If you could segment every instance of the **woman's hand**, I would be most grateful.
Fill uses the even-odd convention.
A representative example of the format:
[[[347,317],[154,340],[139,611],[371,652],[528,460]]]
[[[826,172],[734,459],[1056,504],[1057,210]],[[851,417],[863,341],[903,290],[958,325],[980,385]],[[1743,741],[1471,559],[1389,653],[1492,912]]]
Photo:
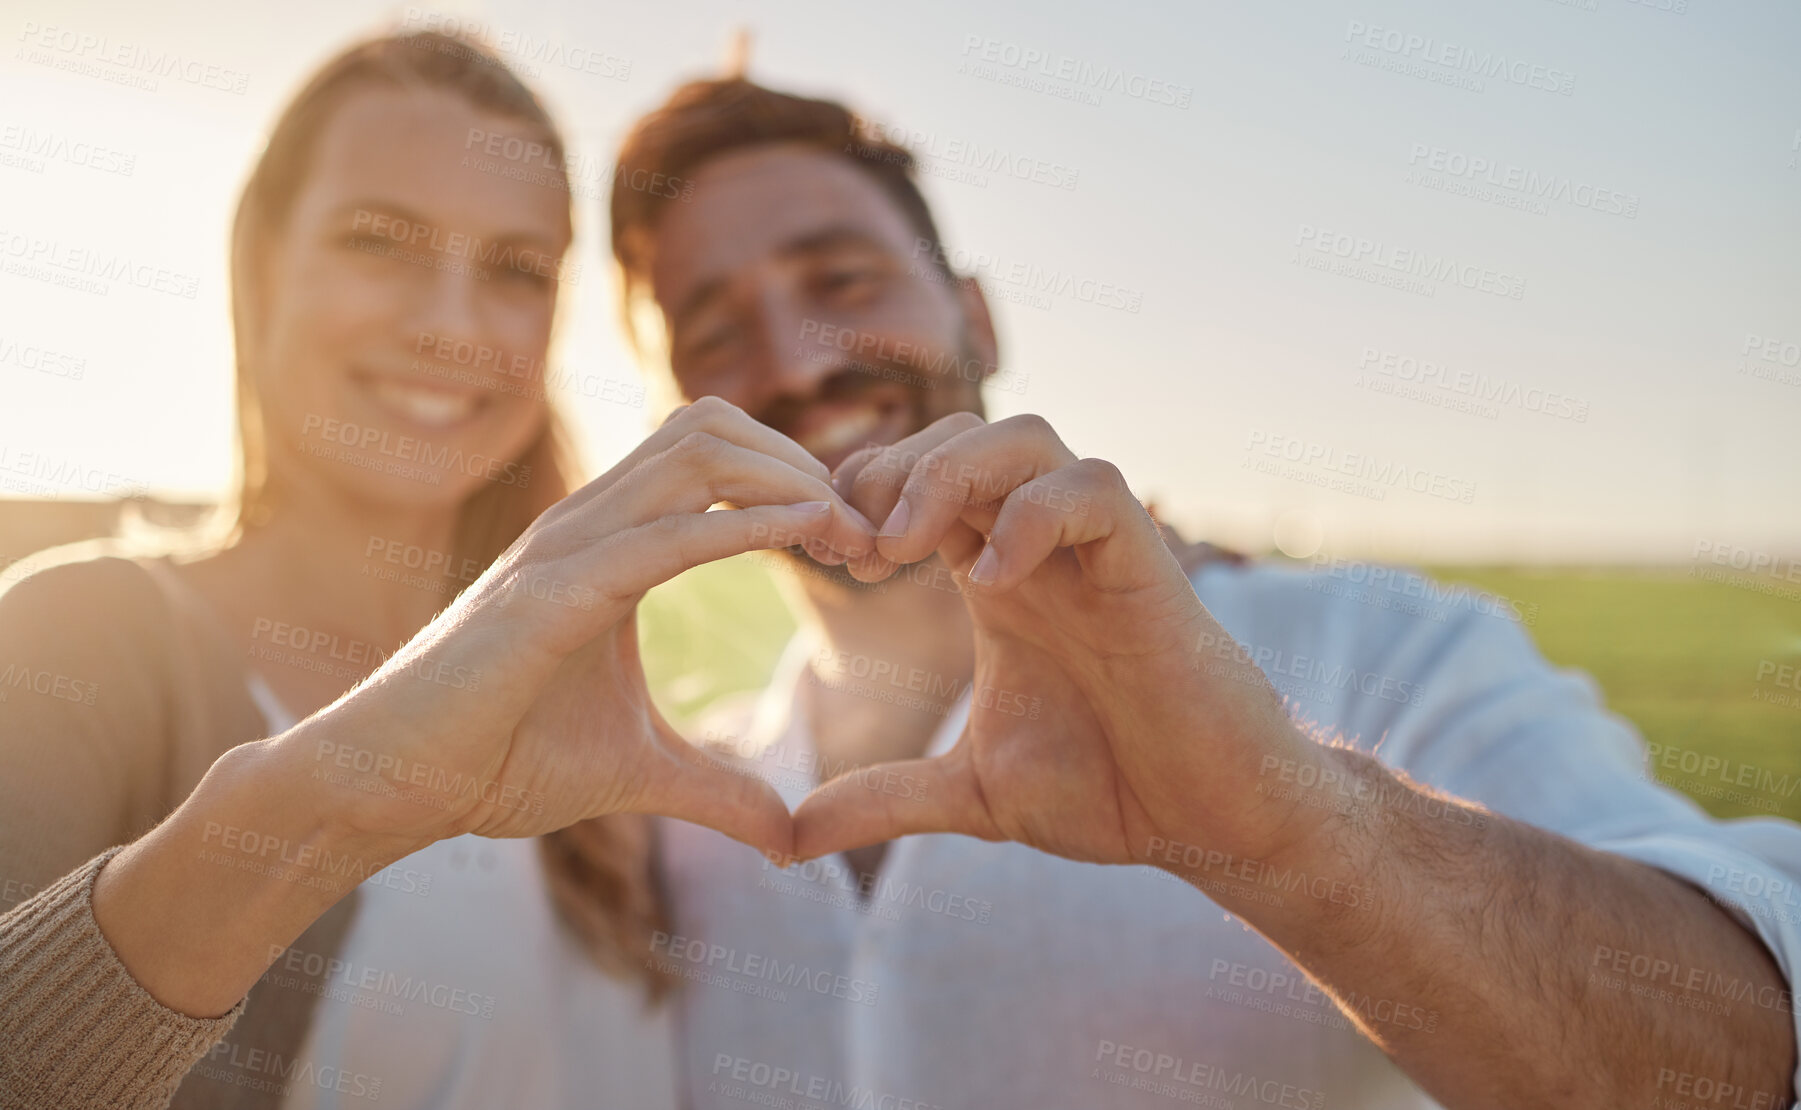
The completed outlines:
[[[638,652],[635,608],[647,589],[693,566],[751,550],[802,544],[828,563],[870,552],[874,530],[832,490],[827,469],[791,440],[711,397],[679,411],[618,466],[547,511],[445,611],[358,687],[278,740],[305,775],[331,787],[344,828],[360,836],[420,844],[469,832],[492,836],[532,836],[612,812],[656,813],[704,824],[761,849],[785,852],[792,846],[790,816],[776,793],[759,779],[731,772],[683,742],[661,716],[648,694]],[[744,508],[707,512],[722,500]]]
[[[165,1006],[193,1016],[222,1015],[241,999],[279,951],[355,884],[435,840],[470,832],[494,836],[532,836],[613,812],[658,813],[703,823],[771,852],[791,850],[793,823],[778,796],[761,781],[731,773],[680,741],[648,697],[638,657],[633,612],[644,591],[692,566],[753,549],[800,544],[827,562],[869,552],[871,527],[829,487],[825,469],[791,441],[722,402],[703,401],[676,414],[619,466],[550,509],[442,614],[354,690],[280,736],[230,749],[170,817],[111,859],[97,875],[92,902],[96,922],[132,978]],[[746,508],[708,513],[722,499]]]

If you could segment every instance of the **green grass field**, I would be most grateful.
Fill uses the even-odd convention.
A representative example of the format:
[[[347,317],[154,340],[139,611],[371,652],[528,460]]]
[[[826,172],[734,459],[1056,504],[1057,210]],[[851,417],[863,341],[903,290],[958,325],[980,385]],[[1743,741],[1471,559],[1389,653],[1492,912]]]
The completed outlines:
[[[1801,689],[1796,674],[1801,672],[1801,603],[1734,583],[1698,580],[1676,570],[1546,569],[1448,567],[1432,571],[1443,581],[1468,583],[1537,610],[1530,629],[1549,660],[1588,671],[1598,680],[1612,709],[1632,721],[1673,765],[1658,767],[1659,776],[1721,817],[1776,814],[1801,821]],[[793,625],[763,556],[751,556],[699,569],[652,593],[641,612],[647,672],[661,703],[678,721],[690,718],[722,695],[758,688],[765,682]]]
[[[1801,821],[1801,688],[1777,684],[1785,666],[1789,683],[1801,668],[1801,602],[1770,596],[1740,583],[1697,580],[1684,571],[1550,570],[1439,568],[1438,577],[1467,583],[1540,608],[1532,630],[1544,654],[1556,663],[1586,670],[1598,680],[1612,709],[1635,723],[1650,744],[1660,745],[1659,776],[1721,817],[1775,813]],[[1710,755],[1722,761],[1703,770],[1694,765]],[[1676,767],[1660,766],[1664,758],[1675,758]]]

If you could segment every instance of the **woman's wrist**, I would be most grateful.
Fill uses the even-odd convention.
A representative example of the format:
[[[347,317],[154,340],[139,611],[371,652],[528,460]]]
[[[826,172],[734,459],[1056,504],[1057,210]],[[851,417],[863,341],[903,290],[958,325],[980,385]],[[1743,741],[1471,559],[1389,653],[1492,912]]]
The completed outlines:
[[[334,770],[333,754],[345,751],[349,745],[330,739],[324,722],[310,721],[275,738],[241,746],[223,756],[208,777],[220,772],[222,793],[256,804],[252,824],[230,824],[210,818],[202,831],[207,847],[234,860],[234,865],[278,876],[318,892],[328,906],[368,877],[439,839],[427,824],[394,831],[372,816],[385,799],[360,777],[354,779]]]
[[[193,792],[168,819],[110,860],[94,882],[93,909],[96,923],[131,975],[162,1004],[187,1015],[209,1018],[229,1011],[289,943],[358,884],[431,841],[367,835],[348,819],[336,792],[310,776],[303,747],[285,737],[242,745],[221,756]]]
[[[320,844],[341,856],[394,861],[468,829],[471,813],[498,787],[464,770],[392,751],[369,742],[367,737],[387,734],[385,726],[344,706],[309,719],[270,741],[256,757],[270,768],[256,772],[289,784],[288,789],[306,799],[307,810],[317,818]]]

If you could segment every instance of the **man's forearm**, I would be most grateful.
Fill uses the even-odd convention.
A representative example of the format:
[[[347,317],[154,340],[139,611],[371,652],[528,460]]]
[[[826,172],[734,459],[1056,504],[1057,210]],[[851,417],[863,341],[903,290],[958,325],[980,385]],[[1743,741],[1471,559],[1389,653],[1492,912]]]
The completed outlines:
[[[1694,1105],[1742,1110],[1787,1110],[1796,1047],[1788,985],[1761,942],[1695,888],[1653,867],[1602,852],[1420,788],[1357,752],[1320,748],[1321,763],[1268,793],[1272,804],[1289,804],[1319,831],[1272,860],[1233,860],[1220,853],[1163,851],[1161,862],[1254,926],[1315,979],[1405,1071],[1449,1107]]]

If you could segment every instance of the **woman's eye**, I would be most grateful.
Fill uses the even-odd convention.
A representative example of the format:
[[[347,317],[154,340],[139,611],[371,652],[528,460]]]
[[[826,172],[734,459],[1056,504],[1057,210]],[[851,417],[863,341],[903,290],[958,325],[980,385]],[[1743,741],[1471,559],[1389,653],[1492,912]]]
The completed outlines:
[[[362,233],[352,233],[344,238],[343,243],[346,247],[363,253],[379,255],[388,254],[393,245],[390,241],[374,236]]]

